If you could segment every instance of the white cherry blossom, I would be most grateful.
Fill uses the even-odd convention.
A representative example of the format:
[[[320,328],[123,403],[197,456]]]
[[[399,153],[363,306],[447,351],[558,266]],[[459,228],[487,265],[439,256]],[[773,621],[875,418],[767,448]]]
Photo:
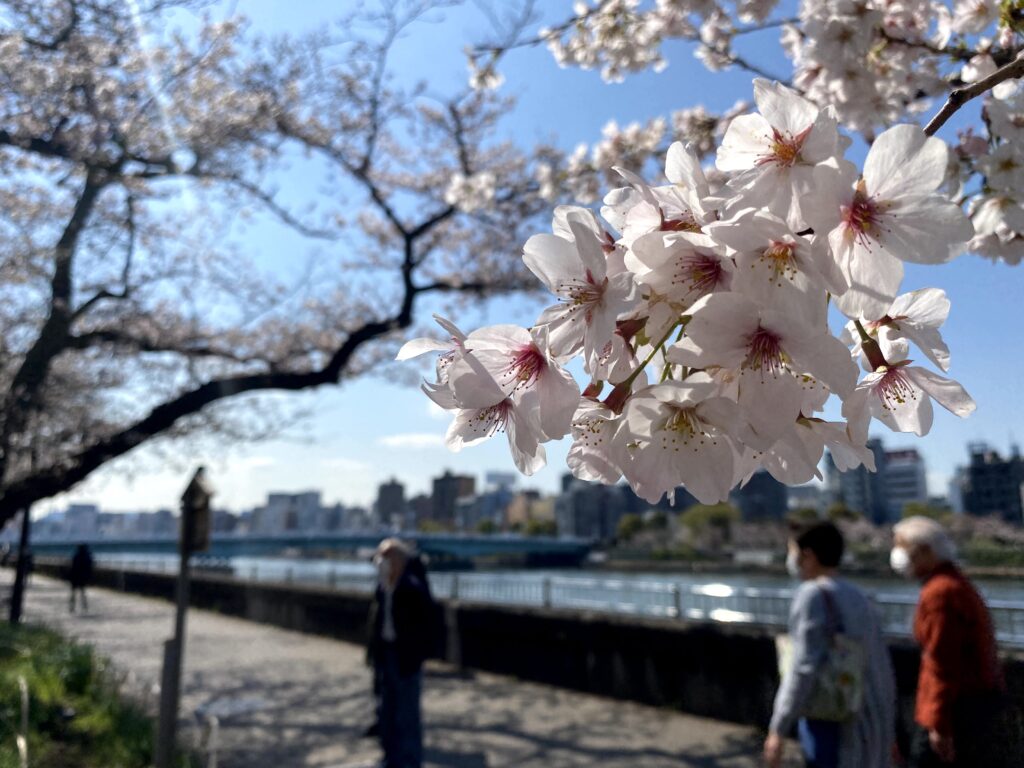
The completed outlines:
[[[826,289],[834,294],[843,292],[846,287],[823,239],[813,240],[794,234],[786,222],[770,213],[749,209],[731,220],[710,225],[708,231],[710,238],[733,249],[736,266],[731,289],[743,294],[763,308],[794,312],[803,316],[810,326],[824,326],[826,312]]]
[[[763,207],[786,220],[795,229],[802,229],[807,221],[801,203],[813,187],[813,168],[835,158],[848,142],[839,135],[835,118],[830,110],[822,110],[789,88],[759,78],[754,81],[755,100],[761,113],[741,116],[733,120],[718,151],[716,165],[719,170],[735,173],[729,185],[739,193],[736,205],[743,207]]]
[[[492,405],[474,409],[459,409],[447,432],[445,440],[446,445],[452,452],[459,452],[462,448],[478,444],[501,432],[506,434],[514,463],[521,472],[529,477],[546,464],[546,451],[540,441],[543,435],[537,422],[539,412],[533,408],[525,408],[518,405],[509,396]]]
[[[547,328],[539,327],[530,331],[514,325],[496,325],[471,332],[464,343],[469,352],[458,357],[449,368],[449,383],[456,402],[463,408],[485,409],[511,397],[517,408],[536,412],[536,423],[546,439],[558,439],[567,434],[580,397],[579,387],[551,354]]]
[[[767,447],[800,415],[803,402],[803,374],[810,375],[843,397],[851,391],[856,381],[856,368],[846,347],[822,328],[809,328],[776,311],[760,309],[748,299],[736,293],[719,293],[704,297],[690,309],[684,337],[670,348],[668,357],[671,362],[700,368],[717,367],[736,372],[737,400],[745,409],[759,447]]]
[[[948,261],[963,252],[974,230],[960,207],[937,193],[944,180],[948,163],[948,149],[942,141],[926,136],[920,128],[909,124],[896,126],[882,133],[870,148],[861,179],[854,181],[852,175],[820,166],[815,175],[821,185],[812,204],[804,210],[816,232],[828,232],[830,246],[851,288],[834,300],[841,311],[849,317],[875,319],[883,315],[897,294],[903,275],[903,261],[931,264]]]
[[[961,419],[976,410],[976,403],[959,383],[921,367],[912,365],[910,360],[905,358],[906,344],[902,342],[903,347],[893,352],[902,351],[904,355],[894,354],[895,360],[867,375],[844,402],[842,411],[844,418],[853,423],[863,420],[866,412],[897,432],[911,432],[921,437],[930,431],[933,421],[932,399]]]
[[[571,211],[566,218],[573,237],[572,242],[556,235],[534,235],[524,246],[524,263],[560,299],[560,303],[545,310],[537,321],[537,325],[547,327],[553,353],[560,356],[574,354],[583,348],[586,361],[595,360],[606,341],[612,334],[619,316],[630,309],[636,291],[632,275],[625,271],[609,276],[604,243],[589,225],[588,219]]]
[[[702,503],[715,503],[726,499],[734,481],[735,449],[732,441],[737,429],[738,408],[734,402],[716,395],[716,384],[703,375],[694,375],[690,380],[656,385],[637,392],[627,403],[614,438],[616,461],[636,494],[653,504],[681,484]]]
[[[574,476],[580,479],[611,485],[617,482],[621,478],[622,472],[611,457],[612,441],[618,427],[618,414],[599,402],[586,397],[581,399],[579,407],[574,415],[571,428],[573,443],[567,455],[567,464]]]
[[[898,296],[883,317],[863,324],[868,334],[876,337],[880,342],[881,351],[885,357],[902,352],[902,348],[894,347],[893,342],[898,339],[912,342],[941,370],[948,371],[950,363],[949,349],[938,330],[947,319],[951,304],[944,291],[936,288],[928,288],[914,291]],[[861,351],[861,340],[853,322],[847,324],[844,341],[853,345],[855,354]]]

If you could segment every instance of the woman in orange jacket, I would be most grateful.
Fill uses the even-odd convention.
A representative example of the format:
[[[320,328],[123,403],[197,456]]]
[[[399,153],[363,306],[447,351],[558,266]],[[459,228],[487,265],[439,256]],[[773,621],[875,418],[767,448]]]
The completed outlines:
[[[911,517],[895,525],[891,564],[898,573],[923,582],[914,622],[914,635],[922,650],[914,717],[917,728],[911,742],[909,765],[913,768],[946,768],[953,766],[996,768],[1020,764],[1020,757],[998,754],[1004,741],[998,735],[1004,687],[992,622],[983,598],[955,563],[955,547],[943,527],[931,518]]]

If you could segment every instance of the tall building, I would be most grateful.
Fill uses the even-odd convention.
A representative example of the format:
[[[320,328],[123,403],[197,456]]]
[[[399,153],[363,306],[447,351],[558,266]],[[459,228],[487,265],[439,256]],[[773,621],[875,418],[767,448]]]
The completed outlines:
[[[905,504],[913,502],[928,504],[928,493],[925,462],[915,448],[885,452],[883,481],[889,512],[889,521],[900,520]]]
[[[1009,522],[1020,525],[1024,522],[1024,505],[1022,501],[1022,487],[1024,483],[1024,463],[1017,447],[1013,445],[1011,456],[1006,460],[984,443],[974,443],[969,446],[970,461],[963,474],[960,491],[964,513],[979,516],[996,515]]]
[[[816,510],[820,515],[826,511],[826,492],[824,488],[812,483],[787,487],[787,505],[790,510],[808,508]]]
[[[739,488],[735,488],[730,494],[730,502],[740,510],[742,520],[746,522],[783,519],[788,509],[788,487],[774,478],[768,471],[762,469],[755,472],[746,484]]]
[[[881,440],[874,438],[867,440],[867,446],[872,452],[875,458],[876,472],[872,472],[862,465],[854,469],[844,472],[838,470],[830,453],[826,453],[826,484],[830,502],[842,502],[850,509],[860,513],[875,524],[885,524],[893,521],[887,498],[885,483],[886,459]]]
[[[402,517],[406,511],[407,507],[404,494],[404,485],[394,478],[379,486],[377,499],[375,507],[378,521],[385,526],[389,526]]]
[[[433,479],[432,506],[431,516],[436,522],[448,525],[455,525],[457,502],[461,499],[470,498],[475,495],[475,477],[469,476],[454,475],[447,469],[442,476]]]
[[[69,505],[64,517],[64,527],[65,535],[69,538],[79,538],[86,539],[96,537],[100,532],[99,528],[100,514],[97,505],[76,503]]]
[[[610,540],[615,536],[619,521],[627,512],[626,500],[619,486],[608,486],[573,478],[570,482],[566,482],[563,476],[563,493],[555,500],[555,517],[558,530],[561,535],[606,541]]]
[[[288,493],[269,493],[265,505],[254,510],[253,531],[259,534],[273,534],[294,531],[304,531],[317,530],[321,523],[321,495],[319,491],[309,491],[292,494]]]

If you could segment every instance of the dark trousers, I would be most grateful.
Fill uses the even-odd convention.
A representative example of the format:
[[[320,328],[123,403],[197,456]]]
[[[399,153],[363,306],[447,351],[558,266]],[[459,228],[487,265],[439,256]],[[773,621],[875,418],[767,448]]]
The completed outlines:
[[[839,760],[839,750],[840,728],[839,723],[801,718],[798,723],[798,736],[805,762],[806,768],[838,768]]]
[[[70,595],[69,606],[70,612],[74,613],[76,605],[76,598],[80,593],[83,610],[88,611],[88,604],[85,586],[72,586]]]
[[[1014,741],[1005,731],[1008,726],[1004,698],[998,694],[967,696],[955,706],[953,717],[953,738],[956,761],[952,763],[942,762],[930,747],[927,730],[916,725],[911,741],[908,768],[1020,768],[1022,756],[1008,754]]]
[[[379,709],[380,737],[384,755],[383,768],[422,768],[422,731],[420,703],[422,674],[418,671],[411,675],[401,675],[397,655],[392,644],[382,643],[376,663],[380,690]]]

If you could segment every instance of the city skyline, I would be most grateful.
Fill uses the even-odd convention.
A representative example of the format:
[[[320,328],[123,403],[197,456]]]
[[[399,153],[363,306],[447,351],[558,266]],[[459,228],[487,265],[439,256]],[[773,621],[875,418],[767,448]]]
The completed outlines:
[[[175,507],[195,464],[205,462],[216,492],[215,506],[238,513],[259,506],[269,493],[299,493],[318,490],[327,502],[352,507],[371,507],[380,485],[394,478],[405,486],[407,496],[430,493],[432,479],[447,470],[457,474],[471,474],[481,481],[489,472],[510,472],[516,475],[516,490],[536,490],[545,494],[558,494],[565,473],[564,454],[570,445],[568,439],[551,445],[548,466],[532,477],[520,475],[512,466],[503,443],[493,441],[474,451],[451,453],[443,446],[443,431],[394,433],[379,436],[359,459],[339,455],[315,457],[325,449],[321,441],[297,444],[290,460],[253,446],[234,459],[201,458],[193,463],[177,463],[172,470],[140,472],[136,481],[129,475],[117,479],[118,462],[72,491],[38,504],[32,511],[35,519],[73,503],[94,503],[113,513],[147,511]],[[1002,455],[1010,455],[1014,444],[974,439],[962,444],[958,455],[938,470],[925,441],[894,433],[873,432],[873,437],[881,439],[887,451],[917,450],[925,462],[928,494],[945,496],[958,468],[968,465],[970,444],[984,443]],[[826,462],[820,464],[822,479],[808,484],[825,487]],[[374,462],[374,458],[401,458],[401,463]],[[308,472],[296,474],[291,468],[304,466]],[[557,451],[563,452],[561,461],[551,456]]]

